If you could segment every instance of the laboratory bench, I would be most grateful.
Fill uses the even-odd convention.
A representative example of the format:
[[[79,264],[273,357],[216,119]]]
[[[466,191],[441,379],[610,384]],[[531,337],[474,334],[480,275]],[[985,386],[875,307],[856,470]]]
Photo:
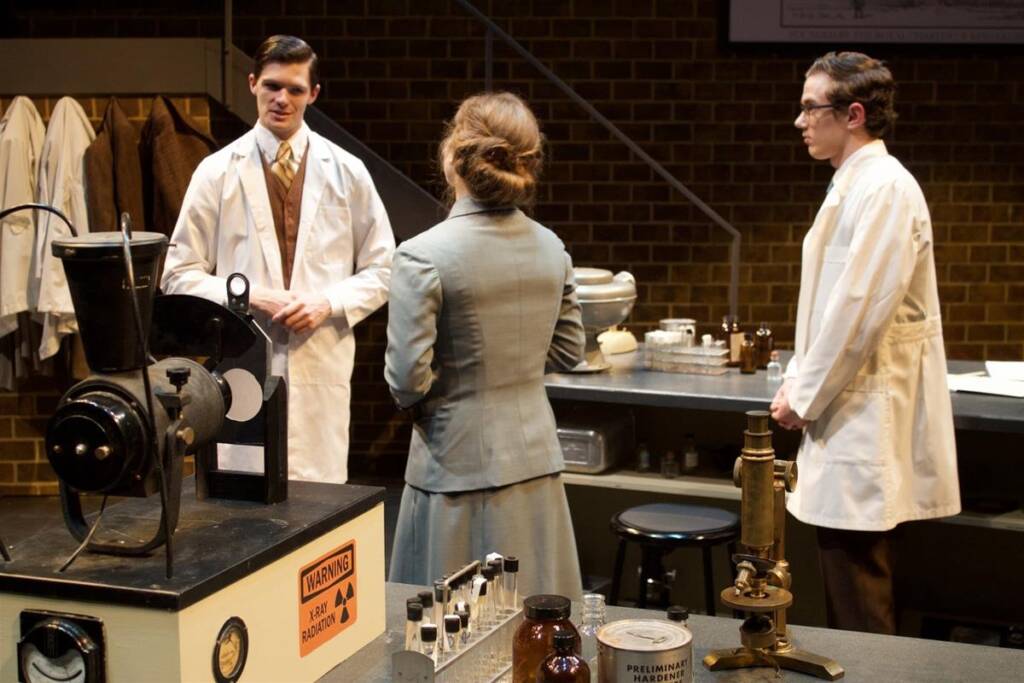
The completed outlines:
[[[765,371],[761,370],[754,374],[741,374],[738,368],[730,368],[726,374],[714,376],[652,371],[642,368],[639,351],[606,357],[613,366],[609,371],[594,373],[554,373],[544,376],[548,398],[641,406],[722,411],[742,411],[766,409],[779,385],[766,381]],[[1024,399],[954,392],[952,396],[954,423],[956,429],[1024,434]],[[985,370],[982,361],[948,361],[949,371],[955,375]],[[792,355],[790,351],[780,352],[783,368]]]
[[[563,472],[583,573],[602,586],[614,572],[616,537],[609,527],[611,517],[622,510],[647,503],[668,502],[712,506],[738,513],[741,492],[732,481],[732,465],[742,446],[746,410],[766,410],[779,384],[767,381],[765,371],[743,376],[735,367],[720,377],[649,371],[640,366],[638,352],[607,357],[614,367],[600,374],[547,374],[544,383],[558,419],[606,421],[629,415],[637,435],[613,468],[597,474]],[[966,511],[952,518],[902,524],[894,558],[897,593],[911,597],[901,608],[900,634],[915,636],[938,632],[946,638],[955,627],[976,626],[1003,633],[1023,626],[1024,598],[999,586],[1019,580],[1012,567],[1024,526],[1024,470],[1018,462],[1024,450],[1024,400],[975,394],[952,393],[962,499]],[[814,528],[787,515],[787,550],[798,590],[792,614],[799,623],[819,625],[826,623]],[[645,441],[653,457],[672,448],[681,457],[683,437],[694,432],[700,456],[699,468],[671,479],[661,476],[655,457],[652,471],[636,472],[634,446]],[[698,551],[685,549],[674,552],[665,565],[678,575],[672,587],[674,601],[698,609],[704,604]],[[779,458],[795,458],[800,434],[776,427],[773,443]],[[714,548],[715,585],[725,585],[730,579],[726,549]],[[985,366],[981,362],[949,361],[951,373],[977,372]],[[630,549],[624,571],[628,576],[639,564],[639,551]],[[626,602],[634,581],[624,580]],[[783,352],[783,366],[792,352]]]
[[[767,410],[779,384],[767,381],[763,370],[747,375],[732,367],[723,375],[711,376],[651,371],[642,368],[639,352],[607,356],[613,367],[607,372],[578,374],[549,374],[544,378],[547,394],[557,406],[561,402],[579,402],[612,406],[740,414],[750,410]],[[713,468],[702,466],[695,475],[683,475],[668,480],[657,472],[638,472],[627,462],[600,474],[564,473],[563,478],[567,485],[593,487],[738,501],[741,494],[731,480],[731,467]],[[951,396],[957,434],[1024,435],[1024,399],[954,392]],[[1013,531],[1024,531],[1024,510],[1018,509],[995,512],[967,511],[943,521],[950,523]],[[958,374],[985,370],[981,361],[949,361],[950,372]],[[793,352],[782,352],[783,368]],[[736,442],[741,441],[742,433],[737,431]]]
[[[1019,650],[807,627],[790,625],[791,635],[798,647],[835,660],[845,669],[844,681],[986,681],[1021,680],[1024,676],[1024,651]],[[388,583],[386,587],[387,603],[386,632],[321,678],[321,683],[384,683],[392,680],[391,654],[402,648],[404,642],[405,600],[425,588],[418,586]],[[694,681],[742,682],[778,680],[773,669],[760,668],[715,672],[707,671],[700,662],[710,649],[739,647],[739,619],[693,615],[687,623],[693,634]],[[664,618],[663,612],[608,606],[606,620]],[[820,680],[796,672],[784,671],[782,680],[797,681]],[[579,623],[579,605],[574,603],[573,621]]]

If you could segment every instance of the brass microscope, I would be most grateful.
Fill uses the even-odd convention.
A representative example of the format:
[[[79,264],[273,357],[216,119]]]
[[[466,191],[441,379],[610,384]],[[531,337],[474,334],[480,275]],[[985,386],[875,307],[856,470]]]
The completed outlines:
[[[828,680],[837,680],[846,673],[836,661],[795,648],[788,635],[786,610],[793,602],[791,589],[792,578],[785,555],[785,493],[794,490],[797,482],[797,468],[795,462],[775,459],[768,411],[748,411],[742,453],[734,465],[734,483],[741,488],[741,543],[743,551],[732,556],[738,572],[734,584],[721,591],[721,599],[724,604],[749,615],[740,627],[741,648],[714,650],[704,657],[703,663],[711,671],[763,666],[788,669]]]

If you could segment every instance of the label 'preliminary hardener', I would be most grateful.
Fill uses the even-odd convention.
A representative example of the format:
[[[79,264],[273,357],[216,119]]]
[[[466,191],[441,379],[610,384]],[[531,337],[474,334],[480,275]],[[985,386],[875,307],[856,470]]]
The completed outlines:
[[[693,681],[692,660],[692,635],[688,629],[672,622],[657,620],[622,620],[607,624],[597,632],[599,657],[598,671],[600,683],[689,683]]]

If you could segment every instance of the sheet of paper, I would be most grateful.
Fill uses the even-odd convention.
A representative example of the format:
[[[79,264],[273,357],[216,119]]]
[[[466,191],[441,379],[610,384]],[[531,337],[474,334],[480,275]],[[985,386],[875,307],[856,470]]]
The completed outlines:
[[[1002,361],[986,361],[985,365],[989,376],[993,378],[1005,380],[1024,381],[1024,362]]]
[[[978,393],[1019,398],[1024,398],[1024,382],[981,376],[975,374],[961,375],[951,375],[947,376],[950,391]]]

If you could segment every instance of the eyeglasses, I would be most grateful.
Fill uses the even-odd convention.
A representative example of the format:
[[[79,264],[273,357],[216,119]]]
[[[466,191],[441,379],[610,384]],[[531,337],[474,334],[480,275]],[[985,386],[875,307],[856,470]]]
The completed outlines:
[[[810,104],[801,104],[799,108],[799,114],[809,118],[812,112],[817,110],[832,109],[839,109],[842,105],[831,103],[829,104],[818,104],[814,105]]]

